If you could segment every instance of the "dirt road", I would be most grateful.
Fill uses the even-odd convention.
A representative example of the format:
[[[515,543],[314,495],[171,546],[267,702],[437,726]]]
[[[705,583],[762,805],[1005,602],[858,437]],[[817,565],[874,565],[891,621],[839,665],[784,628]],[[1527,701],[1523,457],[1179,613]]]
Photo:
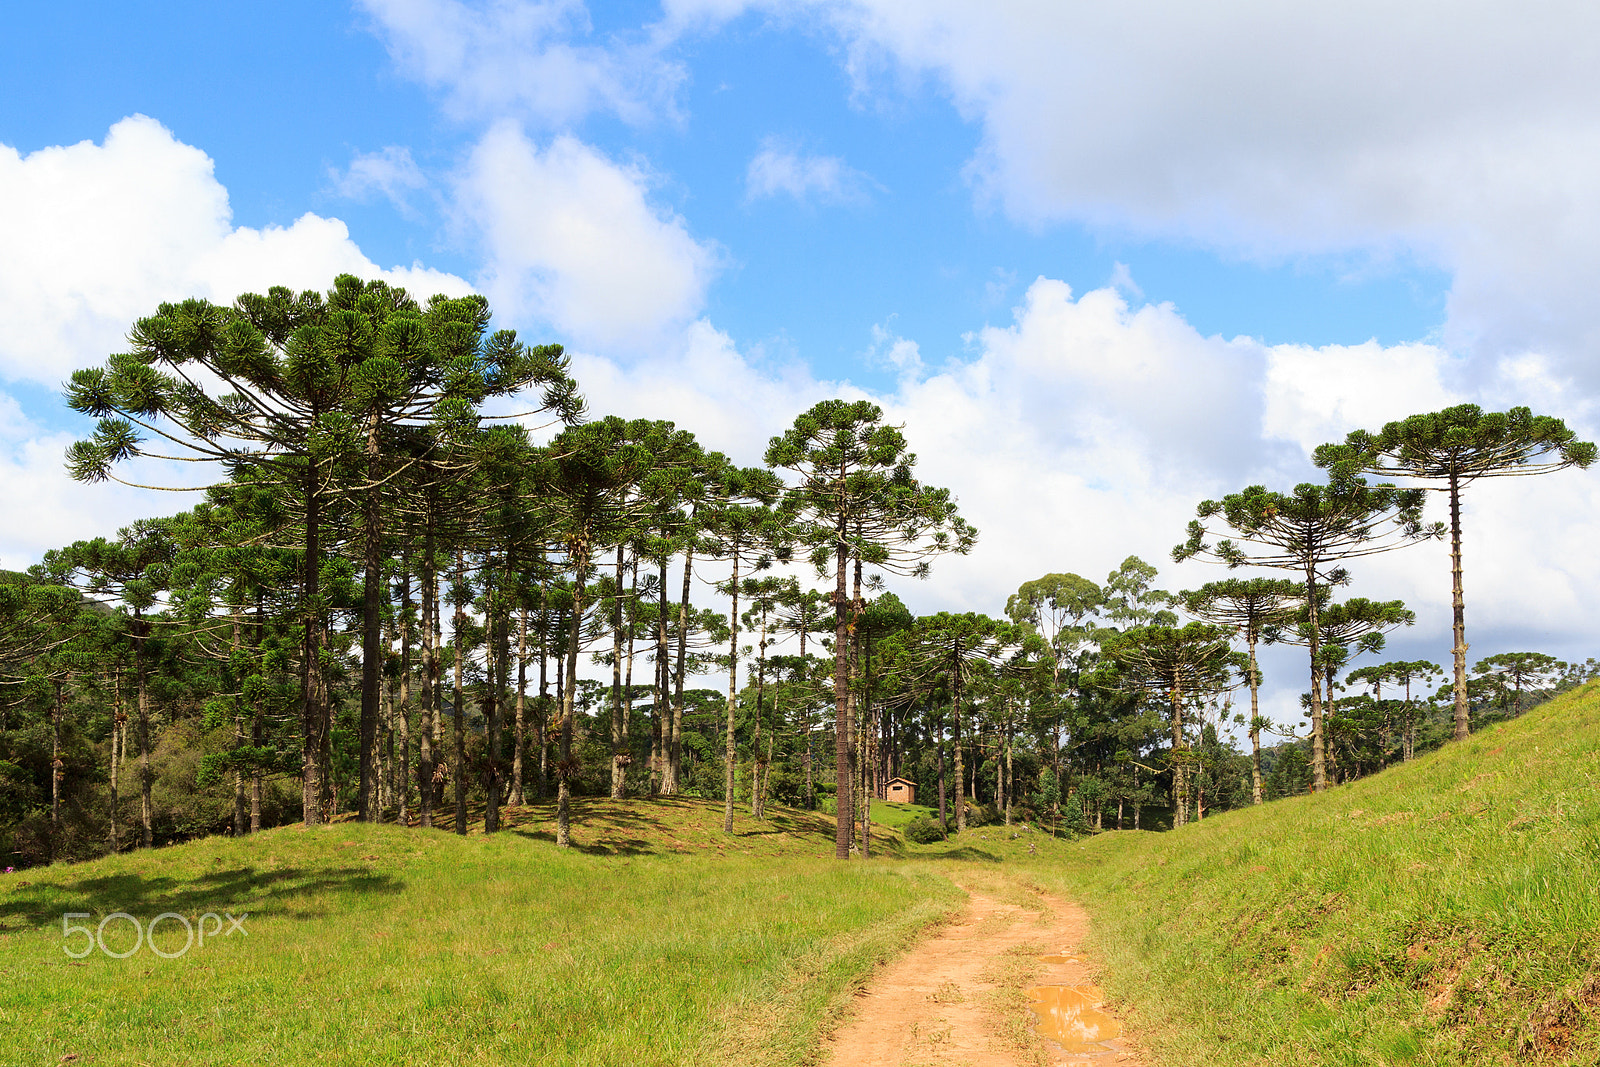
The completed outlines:
[[[962,885],[969,893],[968,909],[961,917],[883,969],[856,1002],[857,1012],[829,1041],[829,1067],[1140,1067],[1144,1060],[1119,1032],[1119,1022],[1098,1009],[1099,992],[1092,984],[1091,967],[1077,954],[1089,924],[1083,908],[999,877]],[[1063,1040],[1048,1041],[1036,1033],[1033,1003]],[[1025,991],[1045,987],[1032,1001]]]

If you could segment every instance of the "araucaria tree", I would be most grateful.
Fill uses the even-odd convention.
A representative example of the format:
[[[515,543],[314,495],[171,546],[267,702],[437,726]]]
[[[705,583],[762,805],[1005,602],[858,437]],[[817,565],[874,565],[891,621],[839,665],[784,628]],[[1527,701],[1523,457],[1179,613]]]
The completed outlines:
[[[430,476],[461,478],[484,401],[538,384],[545,392],[538,406],[571,419],[582,409],[559,346],[526,347],[509,331],[487,332],[489,310],[483,297],[433,298],[424,308],[402,290],[342,274],[326,295],[274,287],[265,295],[245,294],[228,308],[197,300],[162,305],[130,331],[131,352],[112,356],[105,366],[76,371],[66,389],[69,406],[100,419],[93,436],[68,448],[68,467],[74,477],[87,483],[112,478],[115,465],[139,456],[216,462],[230,481],[248,477],[279,492],[297,524],[301,554],[303,804],[306,823],[322,822],[331,804],[331,709],[325,667],[329,605],[321,580],[329,539],[358,527],[365,575],[360,807],[368,815],[379,695],[379,609],[387,497]]]
[[[1198,517],[1189,524],[1187,541],[1173,548],[1173,559],[1206,558],[1235,567],[1247,565],[1296,571],[1301,577],[1308,610],[1311,692],[1313,789],[1326,789],[1326,749],[1319,673],[1323,664],[1316,606],[1321,587],[1343,585],[1349,577],[1336,563],[1393,549],[1442,532],[1440,528],[1422,525],[1423,491],[1401,489],[1389,484],[1372,485],[1346,471],[1337,471],[1329,485],[1301,484],[1289,495],[1254,485],[1220,500],[1206,500],[1198,506]],[[1233,535],[1210,543],[1211,526],[1225,526]]]
[[[1184,708],[1186,703],[1233,689],[1238,668],[1244,666],[1230,647],[1228,629],[1195,621],[1183,627],[1152,625],[1136,627],[1110,638],[1103,647],[1104,657],[1115,665],[1124,684],[1166,697],[1170,707],[1171,751],[1174,827],[1185,826],[1188,820],[1188,791],[1187,774],[1191,753],[1185,735]]]
[[[1259,694],[1260,678],[1256,649],[1265,633],[1271,628],[1285,625],[1291,621],[1294,607],[1301,602],[1304,590],[1296,583],[1287,579],[1252,578],[1246,579],[1232,578],[1204,584],[1200,589],[1180,594],[1186,611],[1204,621],[1230,629],[1246,641],[1248,661],[1248,681],[1251,703],[1249,733],[1252,746],[1252,799],[1255,804],[1263,803],[1260,745],[1261,730],[1269,723],[1259,714]]]
[[[798,525],[797,535],[819,573],[834,577],[835,638],[834,657],[837,805],[836,858],[848,859],[853,826],[850,657],[852,625],[864,606],[848,593],[847,576],[853,559],[872,567],[924,576],[932,556],[945,552],[967,553],[975,541],[976,531],[960,518],[950,491],[921,485],[912,474],[915,460],[899,427],[886,425],[878,405],[836,399],[821,402],[797,418],[792,428],[771,440],[764,459],[769,466],[790,471],[796,479],[784,495],[782,508]]]
[[[1448,493],[1450,517],[1453,632],[1454,738],[1467,738],[1469,730],[1461,532],[1460,497],[1462,487],[1481,478],[1542,474],[1569,467],[1589,468],[1596,456],[1596,445],[1582,441],[1558,418],[1534,415],[1524,406],[1503,413],[1483,412],[1477,405],[1464,404],[1386,424],[1378,434],[1357,430],[1348,435],[1343,445],[1325,444],[1314,453],[1317,465],[1332,469],[1363,470],[1385,477],[1407,477],[1434,483],[1427,488]]]

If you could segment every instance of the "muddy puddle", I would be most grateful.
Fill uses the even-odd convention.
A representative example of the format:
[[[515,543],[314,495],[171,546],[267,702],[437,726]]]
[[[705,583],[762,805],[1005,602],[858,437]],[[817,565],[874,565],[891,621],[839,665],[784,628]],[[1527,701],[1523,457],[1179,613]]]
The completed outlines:
[[[1053,954],[1035,957],[1041,962],[1054,965],[1083,962],[1080,957],[1071,955],[1061,954]]]
[[[1112,1051],[1102,1043],[1120,1037],[1121,1022],[1098,1009],[1103,1001],[1103,993],[1094,985],[1062,986],[1036,986],[1027,991],[1032,1010],[1038,1018],[1037,1033],[1059,1045],[1068,1053],[1087,1054]]]

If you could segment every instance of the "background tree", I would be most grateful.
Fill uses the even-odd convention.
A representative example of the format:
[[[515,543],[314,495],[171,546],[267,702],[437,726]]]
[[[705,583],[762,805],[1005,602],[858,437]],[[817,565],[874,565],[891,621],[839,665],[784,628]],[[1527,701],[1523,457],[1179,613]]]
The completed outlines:
[[[1321,640],[1316,617],[1318,587],[1344,585],[1349,575],[1335,563],[1391,550],[1443,532],[1441,527],[1424,527],[1421,520],[1422,490],[1403,490],[1388,484],[1372,485],[1342,469],[1327,485],[1300,484],[1291,495],[1273,492],[1256,485],[1218,501],[1206,500],[1198,506],[1198,517],[1189,524],[1187,541],[1173,548],[1173,559],[1206,558],[1227,564],[1231,568],[1248,565],[1297,571],[1301,575],[1308,611],[1311,690],[1313,788],[1319,792],[1326,787],[1325,742],[1320,694]],[[1219,521],[1234,535],[1208,544],[1207,522]]]
[[[819,573],[834,576],[837,819],[836,859],[848,860],[853,825],[849,655],[851,625],[862,606],[848,595],[847,579],[850,562],[858,558],[873,567],[924,576],[932,556],[948,551],[969,552],[977,533],[960,518],[950,491],[923,486],[912,474],[915,463],[900,428],[883,424],[881,409],[872,403],[828,400],[798,416],[792,428],[770,442],[764,459],[769,466],[789,470],[797,479],[784,493],[783,509],[797,524],[797,532]]]
[[[1580,442],[1562,420],[1549,416],[1534,416],[1527,407],[1516,407],[1505,413],[1483,412],[1477,405],[1464,404],[1386,424],[1380,432],[1352,431],[1343,445],[1322,445],[1315,452],[1317,465],[1334,470],[1364,470],[1385,477],[1408,477],[1441,484],[1428,487],[1447,493],[1450,513],[1453,637],[1455,740],[1469,735],[1467,695],[1460,501],[1462,488],[1478,479],[1541,474],[1569,467],[1588,468],[1593,462],[1597,451],[1593,442]]]
[[[1251,578],[1206,583],[1197,590],[1182,592],[1181,598],[1186,611],[1204,621],[1228,628],[1246,641],[1250,698],[1249,736],[1251,743],[1252,803],[1263,804],[1260,734],[1271,723],[1259,714],[1260,675],[1256,649],[1265,632],[1290,622],[1294,607],[1302,601],[1303,590],[1298,584],[1287,579]]]
[[[1233,688],[1248,669],[1229,645],[1229,629],[1195,621],[1183,627],[1151,625],[1130,628],[1105,642],[1104,655],[1130,685],[1165,697],[1170,708],[1171,754],[1170,759],[1173,777],[1174,827],[1186,826],[1188,793],[1187,774],[1192,757],[1185,733],[1184,705]]]

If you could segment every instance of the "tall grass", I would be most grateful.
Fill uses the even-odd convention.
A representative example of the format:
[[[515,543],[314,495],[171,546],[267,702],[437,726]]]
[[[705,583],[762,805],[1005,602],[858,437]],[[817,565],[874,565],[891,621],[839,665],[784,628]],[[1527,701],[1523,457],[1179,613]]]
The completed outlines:
[[[1175,834],[1110,833],[1070,847],[1064,865],[1041,867],[1041,878],[1091,907],[1111,991],[1134,1010],[1152,1046],[1170,1063],[1311,1065],[1595,1062],[1600,1013],[1600,690],[1592,686],[1424,758],[1329,792],[1216,816]]]

